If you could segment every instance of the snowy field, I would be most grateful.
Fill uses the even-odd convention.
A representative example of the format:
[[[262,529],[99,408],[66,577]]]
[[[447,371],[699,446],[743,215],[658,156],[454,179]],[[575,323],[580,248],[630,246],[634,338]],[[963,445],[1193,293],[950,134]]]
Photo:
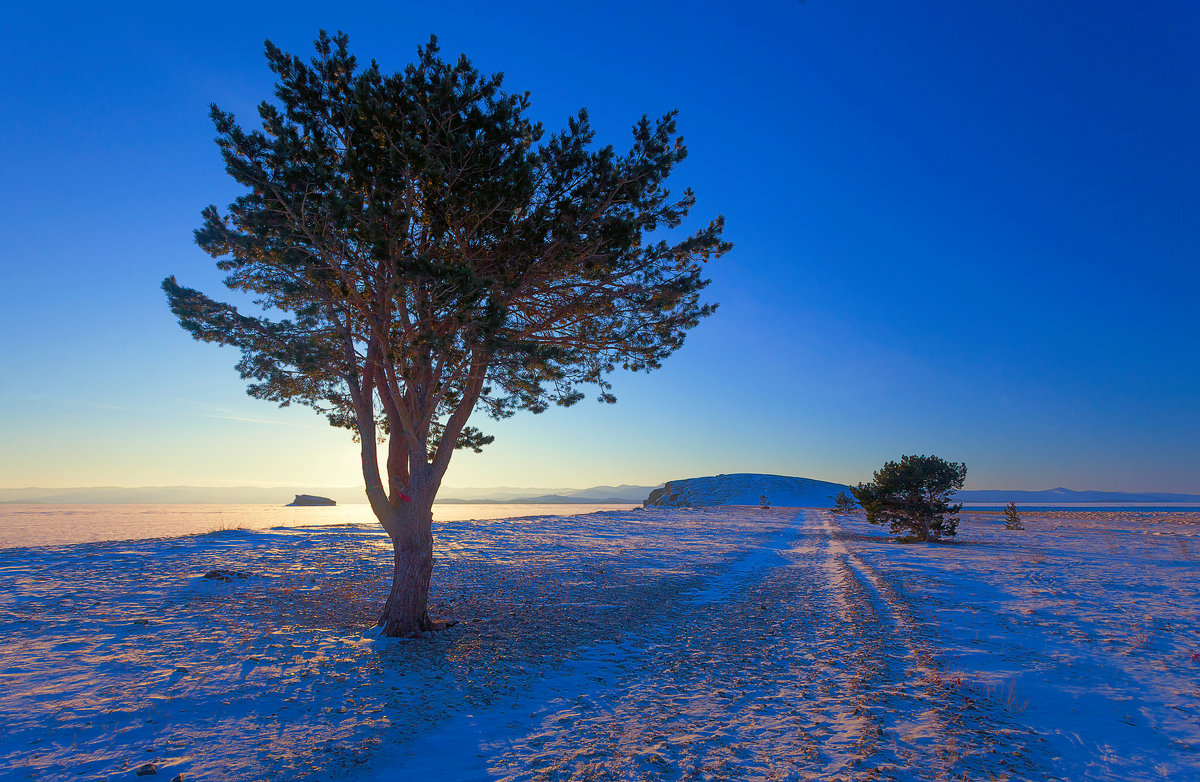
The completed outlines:
[[[415,641],[377,640],[362,634],[385,591],[391,556],[386,538],[369,525],[225,532],[186,538],[0,550],[0,777],[7,779],[133,779],[136,767],[154,762],[160,779],[209,780],[535,780],[1200,779],[1199,514],[1052,514],[1026,516],[1027,532],[1005,532],[998,514],[968,514],[953,545],[896,545],[862,520],[813,509],[727,507],[612,511],[579,516],[440,523],[433,612],[464,621],[446,632]],[[249,577],[216,583],[200,576],[216,567],[245,572]]]

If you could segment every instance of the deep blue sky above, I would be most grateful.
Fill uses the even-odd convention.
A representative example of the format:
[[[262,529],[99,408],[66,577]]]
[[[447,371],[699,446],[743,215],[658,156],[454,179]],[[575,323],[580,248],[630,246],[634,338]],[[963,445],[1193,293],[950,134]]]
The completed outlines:
[[[968,488],[1079,488],[1200,492],[1200,269],[1200,57],[1200,5],[1189,2],[780,2],[732,3],[444,3],[131,5],[32,4],[7,12],[0,167],[0,486],[196,484],[352,485],[359,479],[355,445],[306,409],[280,410],[244,396],[232,352],[193,342],[173,321],[158,286],[164,275],[220,295],[219,274],[191,239],[202,207],[237,196],[214,147],[206,106],[213,101],[249,122],[273,83],[261,53],[264,38],[306,55],[318,29],[345,30],[358,57],[398,70],[433,32],[449,57],[463,51],[484,71],[504,71],[507,89],[532,92],[533,115],[553,130],[580,106],[588,107],[600,141],[626,147],[634,120],[675,108],[691,154],[671,182],[697,191],[694,225],[720,212],[736,249],[711,267],[710,298],[722,304],[659,373],[616,376],[617,406],[594,403],[482,425],[498,439],[483,455],[457,454],[446,485],[578,486],[657,481],[720,472],[760,471],[855,483],[902,453],[932,453],[969,464]]]

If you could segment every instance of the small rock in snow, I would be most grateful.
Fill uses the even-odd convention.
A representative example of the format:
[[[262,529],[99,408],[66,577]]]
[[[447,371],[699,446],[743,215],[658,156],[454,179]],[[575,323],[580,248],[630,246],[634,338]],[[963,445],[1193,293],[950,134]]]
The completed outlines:
[[[157,767],[152,763],[146,763],[135,770],[135,775],[139,777],[157,774]]]
[[[236,579],[245,579],[250,577],[250,574],[242,571],[234,571],[223,569],[216,569],[208,572],[203,576],[204,579],[226,582]]]

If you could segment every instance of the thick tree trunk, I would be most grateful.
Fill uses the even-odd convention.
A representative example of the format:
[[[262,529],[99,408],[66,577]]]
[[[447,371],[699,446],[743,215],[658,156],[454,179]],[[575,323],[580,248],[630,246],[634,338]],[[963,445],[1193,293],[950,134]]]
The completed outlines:
[[[421,501],[414,497],[412,503],[403,503],[393,513],[390,533],[392,538],[394,567],[390,592],[379,617],[378,625],[382,626],[384,635],[392,637],[418,637],[422,632],[436,628],[426,612],[433,565],[433,545],[431,527],[431,501]]]

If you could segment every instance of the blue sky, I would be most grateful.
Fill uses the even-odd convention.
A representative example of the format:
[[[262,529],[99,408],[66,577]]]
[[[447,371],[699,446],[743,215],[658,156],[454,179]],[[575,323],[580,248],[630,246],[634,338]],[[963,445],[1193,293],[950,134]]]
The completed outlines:
[[[447,486],[641,484],[718,472],[761,471],[856,483],[902,453],[932,453],[969,464],[968,488],[1082,488],[1200,492],[1200,270],[1200,58],[1200,5],[1188,2],[779,2],[758,3],[515,3],[257,4],[25,4],[6,18],[0,172],[0,486],[203,484],[354,485],[359,479],[355,445],[305,409],[280,410],[244,396],[232,352],[193,342],[173,321],[157,285],[168,273],[217,295],[220,275],[191,239],[202,208],[238,195],[222,168],[206,112],[211,100],[249,120],[273,83],[261,53],[264,38],[306,54],[318,29],[345,30],[358,57],[398,70],[433,32],[449,56],[463,51],[484,71],[504,71],[508,89],[532,91],[533,115],[553,130],[581,105],[589,108],[601,142],[624,146],[636,118],[675,108],[691,154],[672,179],[697,191],[696,223],[724,213],[735,250],[711,267],[710,298],[722,304],[659,373],[616,376],[617,406],[593,403],[482,425],[498,439],[483,455],[456,454]]]

